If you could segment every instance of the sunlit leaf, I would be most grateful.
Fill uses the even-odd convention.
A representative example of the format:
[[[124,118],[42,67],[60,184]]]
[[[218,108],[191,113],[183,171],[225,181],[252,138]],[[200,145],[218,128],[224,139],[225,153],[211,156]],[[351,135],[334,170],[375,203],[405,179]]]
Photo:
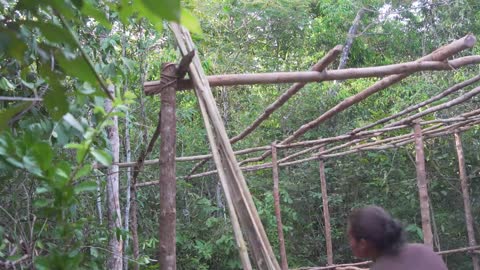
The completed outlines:
[[[9,80],[4,77],[3,76],[0,80],[0,88],[3,90],[7,91],[11,91],[15,89],[15,87]]]
[[[84,192],[89,192],[96,191],[97,187],[97,186],[96,182],[92,181],[85,181],[75,186],[74,189],[75,194],[78,194]]]
[[[195,16],[188,10],[182,7],[181,12],[180,23],[188,29],[189,31],[198,35],[202,35],[202,30],[199,22]]]
[[[82,133],[86,132],[85,131],[83,127],[74,116],[69,113],[67,113],[63,118],[66,122],[74,128]]]
[[[91,153],[95,158],[95,159],[103,165],[106,166],[110,166],[112,163],[112,159],[111,155],[103,150],[99,149],[93,149],[92,148]]]
[[[111,29],[111,25],[106,16],[104,12],[100,9],[94,6],[94,4],[90,1],[84,1],[82,6],[81,11],[84,15],[91,17],[97,21],[102,25],[108,29]]]

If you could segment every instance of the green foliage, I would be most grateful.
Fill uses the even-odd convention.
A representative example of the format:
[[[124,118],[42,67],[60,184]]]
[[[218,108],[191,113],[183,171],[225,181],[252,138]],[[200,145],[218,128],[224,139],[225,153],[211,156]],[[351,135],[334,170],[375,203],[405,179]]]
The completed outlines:
[[[204,69],[210,74],[306,70],[335,45],[344,43],[352,21],[360,8],[367,8],[350,52],[347,67],[373,66],[413,60],[469,32],[480,35],[480,7],[476,0],[448,1],[444,3],[364,1],[273,1],[215,0],[211,1],[91,0],[18,0],[0,2],[0,96],[39,98],[42,102],[0,101],[0,260],[12,260],[22,257],[22,243],[27,243],[35,250],[35,260],[26,260],[22,267],[34,266],[39,269],[102,269],[109,254],[107,243],[110,234],[131,237],[121,228],[111,233],[99,219],[96,202],[105,190],[103,169],[94,169],[94,165],[109,166],[112,162],[105,128],[112,123],[113,115],[119,118],[122,145],[126,132],[131,136],[133,160],[145,148],[158,120],[159,101],[157,97],[145,99],[141,85],[142,80],[158,80],[162,63],[179,61],[175,43],[165,25],[165,21],[180,22],[192,31]],[[414,165],[414,148],[407,146],[397,150],[364,153],[328,160],[326,166],[335,260],[339,263],[353,261],[345,234],[346,217],[352,208],[368,204],[383,205],[404,223],[411,241],[420,242],[422,237]],[[191,170],[192,163],[177,163],[177,247],[178,269],[241,269],[226,206],[215,177],[187,180],[180,178]],[[290,268],[326,264],[322,199],[318,176],[318,164],[313,162],[280,169],[282,215]],[[335,136],[384,117],[438,93],[447,87],[478,73],[475,67],[452,72],[426,73],[414,76],[365,100],[304,135],[301,139]],[[374,83],[378,79],[362,79],[331,83],[308,84],[249,136],[234,146],[236,149],[267,144],[284,138],[338,103]],[[466,242],[454,151],[451,138],[428,140],[426,150],[431,199],[442,249],[462,247]],[[214,92],[230,137],[238,134],[264,111],[289,85],[241,86]],[[177,157],[209,152],[204,126],[194,93],[187,91],[177,93]],[[138,189],[140,258],[141,269],[157,269],[158,229],[158,187]],[[245,174],[270,242],[276,252],[278,246],[270,171],[266,170]],[[478,211],[479,132],[477,128],[463,134],[467,167],[470,174],[473,211]],[[478,100],[474,98],[472,102],[425,118],[448,117],[477,107]],[[470,269],[468,257],[452,256],[448,258],[449,267],[457,269]],[[105,112],[106,85],[115,85],[114,110]],[[138,181],[158,180],[158,166],[143,168]],[[126,187],[126,172],[121,170],[121,191]],[[149,158],[159,158],[156,146]],[[390,133],[399,135],[409,131],[397,131]],[[280,155],[290,154],[288,150],[281,150]],[[204,168],[215,167],[210,161]],[[131,257],[131,246],[125,252]],[[478,45],[472,52],[479,53]],[[122,209],[125,202],[122,191]],[[122,121],[128,117],[129,125]]]

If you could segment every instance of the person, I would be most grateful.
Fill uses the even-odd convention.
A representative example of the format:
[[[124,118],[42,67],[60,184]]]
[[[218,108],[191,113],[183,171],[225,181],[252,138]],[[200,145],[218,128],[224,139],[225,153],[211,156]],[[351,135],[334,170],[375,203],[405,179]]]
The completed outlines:
[[[350,244],[353,253],[356,257],[366,259],[371,259],[373,263],[370,269],[375,270],[447,270],[447,267],[440,256],[435,253],[432,248],[423,244],[410,244],[406,243],[404,230],[400,223],[394,219],[383,208],[376,206],[370,206],[357,209],[350,214],[348,222],[348,232]]]

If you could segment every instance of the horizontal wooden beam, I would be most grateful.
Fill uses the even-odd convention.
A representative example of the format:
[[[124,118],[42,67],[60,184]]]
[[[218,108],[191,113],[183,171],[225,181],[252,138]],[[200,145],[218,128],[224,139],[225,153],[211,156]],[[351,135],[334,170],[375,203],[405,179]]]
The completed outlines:
[[[259,84],[299,83],[317,82],[372,77],[381,77],[390,75],[430,70],[453,70],[466,65],[476,64],[480,63],[480,56],[467,56],[444,62],[440,61],[428,61],[418,62],[414,61],[404,63],[373,67],[357,68],[352,68],[337,70],[325,70],[321,72],[314,71],[292,72],[279,72],[251,74],[232,74],[208,76],[207,78],[211,87],[220,86],[248,85]],[[150,95],[158,92],[158,87],[161,81],[153,81],[144,83],[146,95]],[[192,82],[189,80],[178,80],[177,87],[178,90],[192,89]]]

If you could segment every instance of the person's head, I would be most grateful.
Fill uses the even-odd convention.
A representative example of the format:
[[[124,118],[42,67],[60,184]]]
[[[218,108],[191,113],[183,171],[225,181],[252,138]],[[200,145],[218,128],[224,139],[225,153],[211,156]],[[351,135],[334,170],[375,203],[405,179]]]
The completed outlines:
[[[362,208],[356,209],[350,214],[348,224],[348,232],[351,248],[355,256],[361,258],[370,258],[374,259],[383,254],[390,253],[394,253],[405,243],[403,228],[399,222],[392,218],[390,214],[386,212],[383,208],[376,206],[369,206]]]

